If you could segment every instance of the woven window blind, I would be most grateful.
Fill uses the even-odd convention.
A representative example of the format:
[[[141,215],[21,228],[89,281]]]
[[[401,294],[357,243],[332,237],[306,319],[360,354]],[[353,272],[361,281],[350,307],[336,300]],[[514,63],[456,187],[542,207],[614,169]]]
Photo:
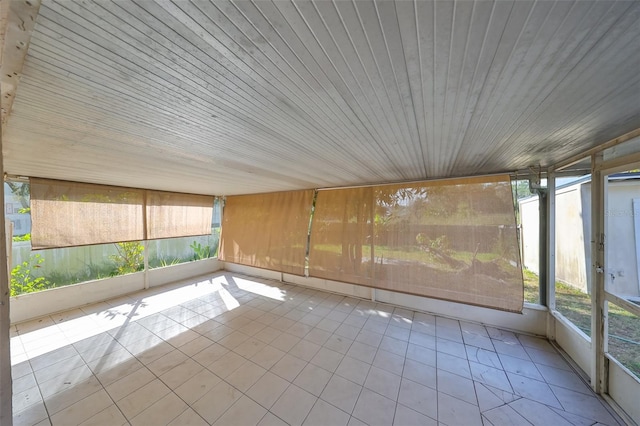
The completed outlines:
[[[314,191],[307,190],[226,197],[224,209],[219,258],[224,261],[300,275],[304,275],[306,249],[309,221]]]
[[[204,235],[211,234],[211,230],[214,197],[210,196],[154,191],[146,191],[146,209],[147,217],[146,221],[147,233],[147,239],[155,239]]]
[[[140,240],[144,239],[143,214],[144,190],[32,178],[30,182],[31,190],[32,249],[41,249]]]
[[[42,249],[97,244],[210,234],[214,197],[197,195],[164,192],[35,178],[30,178],[31,196],[32,249]]]
[[[437,298],[510,311],[521,312],[523,304],[523,280],[517,240],[512,194],[509,175],[425,182],[411,184],[378,186],[360,189],[319,191],[312,225],[309,264],[309,276],[344,281],[389,290]]]
[[[370,252],[373,232],[373,188],[369,187],[318,191],[311,230],[309,260],[309,276],[364,285],[373,286]]]

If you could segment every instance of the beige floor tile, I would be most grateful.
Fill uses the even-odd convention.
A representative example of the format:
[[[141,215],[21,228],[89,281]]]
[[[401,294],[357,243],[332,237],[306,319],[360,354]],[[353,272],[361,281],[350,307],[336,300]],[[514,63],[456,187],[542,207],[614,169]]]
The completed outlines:
[[[166,395],[170,393],[170,389],[158,379],[155,379],[137,390],[131,393],[122,399],[116,402],[118,406],[127,419],[131,419],[155,403]]]
[[[289,354],[308,362],[317,354],[321,347],[321,346],[312,342],[304,340],[302,340],[290,349]]]
[[[617,423],[598,398],[578,392],[552,385],[551,386],[553,392],[561,404],[565,411],[595,420],[605,424],[615,424]]]
[[[45,407],[43,402],[40,401],[35,403],[31,404],[19,411],[16,408],[15,403],[13,409],[13,426],[30,426],[35,424],[46,419],[48,420],[48,415]]]
[[[332,375],[332,373],[312,364],[307,364],[303,370],[298,374],[293,383],[301,388],[314,395],[319,396],[330,379]]]
[[[265,408],[269,409],[288,387],[290,383],[270,372],[266,372],[247,392],[246,394]]]
[[[276,348],[269,345],[263,348],[250,358],[251,361],[257,364],[266,369],[271,369],[286,353]]]
[[[397,375],[401,375],[404,367],[405,360],[404,356],[397,355],[391,352],[386,351],[380,348],[377,352],[372,365]]]
[[[432,418],[424,415],[405,406],[401,404],[397,404],[396,409],[393,426],[412,426],[416,425],[425,426],[437,426],[438,422]]]
[[[307,364],[305,361],[287,354],[280,359],[270,370],[273,373],[283,378],[288,381],[292,382],[300,372],[304,369]]]
[[[251,337],[236,347],[233,351],[246,358],[249,359],[257,353],[259,352],[267,346],[267,344],[253,337]]]
[[[325,387],[320,397],[321,399],[350,414],[351,414],[362,390],[362,386],[352,382],[337,375],[333,375]]]
[[[174,389],[178,387],[189,379],[203,371],[205,369],[199,363],[189,358],[187,358],[179,364],[160,376],[160,378],[166,385],[172,389]]]
[[[133,424],[203,425],[216,422],[270,425],[297,424],[363,424],[432,425],[437,417],[443,425],[479,423],[481,411],[487,424],[530,422],[534,424],[617,424],[603,404],[546,340],[470,323],[279,283],[228,274],[214,278],[215,283],[203,287],[178,283],[32,322],[12,327],[12,364],[15,424],[49,424],[47,408],[55,424],[126,424],[125,413]],[[224,287],[240,305],[230,311],[216,290]],[[281,302],[258,294],[276,289],[286,300]],[[131,311],[140,319],[130,321]]]
[[[114,365],[109,368],[103,367],[97,368],[94,371],[95,375],[100,381],[103,386],[107,386],[112,383],[134,372],[143,367],[143,364],[134,358],[131,358]]]
[[[243,396],[241,392],[224,381],[221,381],[194,403],[190,405],[201,417],[209,423],[213,424],[232,404]]]
[[[287,352],[297,344],[301,339],[295,336],[291,335],[287,333],[282,333],[273,340],[270,345],[285,352]]]
[[[535,426],[544,426],[548,425],[561,426],[572,426],[572,424],[547,406],[543,404],[525,398],[521,398],[510,403],[509,406]]]
[[[149,426],[164,425],[170,422],[184,412],[189,406],[174,393],[169,393],[130,420],[131,426]]]
[[[18,394],[25,391],[38,385],[34,373],[29,373],[18,377],[13,376],[13,393]]]
[[[292,384],[276,402],[272,407],[270,411],[290,425],[301,425],[311,410],[317,399],[316,397],[304,390]]]
[[[496,352],[490,351],[476,347],[472,346],[465,346],[467,354],[467,360],[475,362],[481,364],[487,365],[496,368],[502,368],[502,364],[498,355]]]
[[[249,361],[243,357],[233,352],[228,352],[217,360],[215,361],[207,367],[209,370],[220,377],[225,378],[229,376],[239,368]]]
[[[80,426],[120,426],[124,425],[128,423],[124,416],[115,404],[112,404],[105,409],[94,415],[80,424]]]
[[[303,423],[304,426],[325,426],[329,425],[336,426],[346,426],[350,418],[349,414],[324,401],[320,399],[318,399]]]
[[[440,338],[436,338],[436,344],[438,353],[442,353],[465,359],[467,358],[466,349],[464,344],[453,341]]]
[[[244,393],[252,386],[265,374],[267,370],[256,364],[250,361],[246,361],[241,367],[225,378],[226,381]]]
[[[369,425],[391,425],[394,417],[396,402],[367,389],[363,389],[356,404],[352,416]]]
[[[195,402],[214,387],[221,382],[222,379],[209,371],[204,369],[181,385],[174,389],[174,392],[189,404],[193,404]]]
[[[437,369],[433,367],[408,359],[405,362],[402,374],[403,377],[434,389],[436,388],[437,374]]]
[[[310,361],[310,363],[318,366],[328,371],[334,372],[338,367],[344,357],[344,355],[338,352],[331,350],[327,348],[321,347],[319,350]]]
[[[373,347],[378,347],[384,335],[363,329],[362,329],[358,335],[356,336],[355,341],[363,343]]]
[[[587,386],[583,380],[574,372],[547,366],[541,364],[537,364],[536,367],[540,372],[547,383],[562,387],[574,391],[584,393],[588,395],[593,395],[591,388]]]
[[[336,370],[335,373],[349,380],[358,384],[362,385],[364,384],[370,369],[371,365],[367,363],[351,357],[345,356]]]
[[[188,408],[180,415],[171,421],[167,426],[208,426],[208,423],[201,417],[192,409]]]
[[[399,376],[377,367],[371,367],[370,371],[364,384],[364,387],[390,399],[396,401],[397,399],[401,381],[401,377]]]
[[[205,367],[207,367],[218,360],[230,351],[217,343],[213,343],[192,356],[193,360],[199,363]]]
[[[181,364],[189,358],[183,353],[176,349],[150,363],[146,365],[156,376],[160,376],[171,370]]]
[[[473,381],[454,374],[443,370],[437,370],[437,390],[472,404],[478,405],[476,394],[476,392]]]
[[[31,365],[34,371],[49,367],[67,359],[78,356],[77,352],[73,346],[65,346],[56,350],[31,358],[30,361]]]
[[[79,424],[99,413],[114,403],[104,389],[100,390],[87,396],[86,397],[51,416],[51,422],[53,426],[62,425]]]
[[[438,392],[438,421],[450,425],[456,425],[456,424],[473,426],[475,425],[482,426],[482,421],[479,409],[476,405],[470,404],[459,399],[450,396],[441,392]]]
[[[482,415],[491,425],[496,426],[528,425],[530,423],[516,411],[508,405],[503,405],[481,413]]]
[[[348,351],[346,355],[350,357],[355,358],[366,363],[371,364],[374,360],[377,349],[376,347],[373,347],[360,342],[354,341]]]
[[[526,398],[539,402],[552,407],[562,408],[562,407],[549,386],[545,382],[536,380],[508,372],[506,373],[515,393]]]
[[[470,365],[474,364],[465,359],[445,353],[441,352],[437,352],[436,356],[437,364],[437,368],[471,379],[472,375]],[[502,373],[504,375],[503,369],[499,369]],[[486,368],[491,369],[491,366]]]
[[[56,393],[66,391],[73,388],[79,384],[93,377],[93,373],[91,371],[85,364],[72,370],[56,376],[53,378],[44,382],[40,382],[40,387],[43,398],[47,399],[52,395]]]
[[[431,388],[419,384],[403,378],[401,385],[398,399],[398,403],[402,404],[416,411],[432,418],[437,418],[437,391]]]
[[[95,376],[93,376],[85,381],[78,384],[72,388],[56,393],[45,399],[45,403],[48,413],[51,415],[60,411],[80,401],[88,395],[90,395],[102,390],[104,389],[101,384]]]
[[[350,348],[354,340],[334,334],[327,339],[327,341],[323,345],[323,347],[333,350],[342,354],[346,354]]]
[[[246,396],[243,396],[231,406],[214,424],[217,426],[239,425],[248,426],[254,426],[258,424],[267,412],[265,408],[255,402]]]
[[[288,426],[288,424],[273,414],[269,412],[261,419],[261,420],[258,426]]]
[[[40,390],[37,386],[35,386],[28,389],[22,391],[18,393],[14,393],[12,396],[13,406],[13,412],[15,413],[20,412],[35,404],[42,402],[42,398]]]
[[[157,377],[145,367],[142,367],[130,374],[106,386],[105,389],[114,401],[118,401],[152,381]]]

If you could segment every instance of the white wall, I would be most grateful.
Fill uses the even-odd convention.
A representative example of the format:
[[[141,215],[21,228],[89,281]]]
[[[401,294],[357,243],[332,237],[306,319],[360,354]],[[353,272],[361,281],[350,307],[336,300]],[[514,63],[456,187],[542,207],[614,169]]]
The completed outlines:
[[[573,286],[590,294],[591,282],[589,271],[591,263],[591,209],[591,186],[589,182],[562,188],[556,192],[556,279]],[[627,182],[615,181],[609,183],[607,194],[607,210],[605,214],[607,223],[606,238],[607,259],[606,284],[609,291],[623,296],[640,297],[639,271],[636,235],[634,221],[633,198],[640,198],[640,183],[636,180]],[[537,196],[520,201],[522,224],[523,264],[526,268],[538,273],[538,201]]]
[[[608,202],[605,214],[606,224],[606,246],[607,250],[606,269],[606,284],[609,290],[619,295],[636,297],[640,296],[637,257],[634,224],[633,198],[640,198],[640,183],[636,181],[618,181],[609,184],[607,194]]]
[[[40,292],[24,294],[10,298],[10,312],[12,324],[40,317],[69,309],[76,308],[117,297],[144,289],[145,281],[144,272],[130,274],[45,290]],[[148,270],[150,287],[161,285],[214,272],[223,268],[223,263],[214,258]]]
[[[539,270],[539,200],[537,195],[520,200],[519,203],[520,216],[522,225],[521,230],[522,261],[524,267],[538,274]]]
[[[522,314],[512,313],[440,300],[365,287],[357,285],[315,278],[297,276],[234,264],[226,262],[224,267],[227,271],[265,278],[279,280],[289,283],[350,296],[386,303],[411,309],[484,324],[518,332],[540,335],[546,335],[547,308],[526,304]]]

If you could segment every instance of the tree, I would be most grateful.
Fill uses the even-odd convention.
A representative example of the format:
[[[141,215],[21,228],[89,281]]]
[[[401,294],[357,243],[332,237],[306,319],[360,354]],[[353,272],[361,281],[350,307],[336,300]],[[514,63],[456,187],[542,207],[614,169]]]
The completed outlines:
[[[30,197],[30,186],[28,183],[14,182],[6,182],[10,189],[13,194],[18,198],[21,205],[23,209],[29,209],[30,205],[29,201]]]

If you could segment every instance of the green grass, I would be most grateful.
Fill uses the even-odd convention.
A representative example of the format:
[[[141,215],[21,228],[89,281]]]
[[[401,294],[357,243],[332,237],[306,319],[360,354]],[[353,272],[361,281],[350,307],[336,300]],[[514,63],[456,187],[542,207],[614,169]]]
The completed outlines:
[[[609,329],[608,352],[637,376],[640,377],[640,318],[617,306],[609,303],[608,309]],[[556,282],[556,310],[564,316],[589,336],[591,335],[591,300],[590,295],[564,283]],[[538,276],[530,271],[524,270],[525,286],[525,301],[538,304]]]

